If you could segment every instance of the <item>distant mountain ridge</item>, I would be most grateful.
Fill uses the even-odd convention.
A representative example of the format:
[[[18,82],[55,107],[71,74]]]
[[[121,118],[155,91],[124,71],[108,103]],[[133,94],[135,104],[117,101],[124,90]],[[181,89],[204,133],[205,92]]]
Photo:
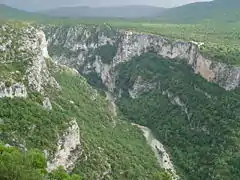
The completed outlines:
[[[210,20],[226,22],[235,22],[240,20],[240,1],[238,0],[212,0],[214,1],[206,2],[200,2],[192,3],[185,5],[169,9],[159,14],[159,18],[165,21],[175,23],[197,23],[207,19]]]
[[[3,4],[0,4],[0,18],[9,17],[20,16],[18,15],[22,16],[26,16],[30,14],[29,12],[26,12],[22,10],[19,10],[15,8],[13,8]]]
[[[4,4],[0,4],[0,19],[7,19],[24,20],[31,20],[42,19],[46,17],[46,15],[36,13],[32,12],[28,12],[23,10],[19,10],[19,9],[8,6]]]
[[[96,8],[84,6],[72,7],[63,7],[50,10],[42,11],[40,13],[52,16],[61,17],[76,17],[74,18],[83,17],[101,17],[124,18],[150,18],[159,19],[159,21],[163,21],[173,23],[197,23],[201,22],[205,20],[209,20],[225,22],[235,22],[240,20],[240,0],[214,0],[207,2],[197,2],[184,5],[172,8],[163,8],[151,6],[139,5],[126,6],[112,7],[96,7]]]
[[[209,2],[198,2],[180,6],[172,8],[164,8],[152,6],[142,5],[119,6],[111,7],[90,7],[86,6],[64,7],[53,9],[46,10],[34,13],[24,11],[1,4],[0,5],[0,18],[26,19],[27,20],[36,18],[40,19],[52,17],[55,18],[63,17],[64,18],[115,18],[136,19],[141,19],[139,18],[151,19],[158,22],[174,23],[178,24],[185,23],[192,24],[196,23],[200,23],[206,20],[209,20],[213,22],[221,22],[225,23],[238,22],[240,21],[240,0],[214,0]]]
[[[54,9],[47,10],[39,12],[40,13],[52,16],[63,17],[75,17],[73,18],[82,17],[102,17],[123,18],[136,18],[151,17],[155,17],[160,13],[166,10],[165,8],[143,5],[128,5],[130,6],[125,6],[105,7],[90,7],[86,6],[66,7],[62,7]]]

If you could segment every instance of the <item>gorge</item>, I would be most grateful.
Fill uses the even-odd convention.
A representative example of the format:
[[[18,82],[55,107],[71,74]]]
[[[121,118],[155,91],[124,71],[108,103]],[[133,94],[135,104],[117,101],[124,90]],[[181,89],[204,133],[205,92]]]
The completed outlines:
[[[201,47],[204,43],[186,42],[179,40],[173,40],[156,35],[119,30],[106,25],[102,27],[78,25],[80,26],[54,26],[42,27],[48,39],[48,49],[54,61],[64,64],[77,70],[86,77],[89,83],[101,91],[106,91],[112,95],[115,100],[121,114],[134,123],[150,128],[156,136],[166,147],[180,176],[186,179],[203,179],[222,178],[230,179],[238,174],[231,165],[235,164],[238,153],[230,148],[239,146],[237,142],[238,137],[239,101],[240,67],[222,63],[216,59],[208,59],[206,54],[201,54]],[[232,130],[228,131],[228,127],[236,127]],[[224,174],[219,169],[225,169]],[[223,164],[232,164],[227,167]],[[213,169],[206,168],[210,165]]]
[[[80,175],[85,179],[140,179],[140,180],[169,178],[169,173],[175,179],[197,180],[208,179],[234,180],[240,176],[238,165],[240,158],[238,151],[239,145],[240,87],[240,68],[236,66],[225,64],[215,59],[209,59],[206,54],[201,54],[201,47],[205,44],[175,40],[157,35],[127,31],[116,29],[106,24],[102,26],[72,25],[40,25],[25,23],[15,24],[10,22],[1,25],[0,30],[1,35],[0,42],[1,63],[0,84],[1,111],[0,116],[0,141],[9,146],[23,147],[27,149],[36,148],[43,152],[47,160],[46,169],[50,172],[56,169],[60,165],[68,172]]]

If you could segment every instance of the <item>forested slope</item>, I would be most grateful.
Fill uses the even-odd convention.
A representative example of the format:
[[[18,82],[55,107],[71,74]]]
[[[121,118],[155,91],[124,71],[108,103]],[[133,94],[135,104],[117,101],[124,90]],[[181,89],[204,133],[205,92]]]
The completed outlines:
[[[72,177],[74,179],[96,179],[100,178],[109,179],[150,179],[154,177],[162,177],[162,171],[154,156],[152,149],[147,145],[146,141],[141,132],[138,128],[123,120],[123,117],[116,117],[109,109],[109,105],[104,96],[101,95],[88,84],[86,80],[75,71],[65,66],[54,63],[48,55],[47,48],[47,44],[44,33],[40,30],[28,23],[12,22],[6,22],[0,26],[1,43],[0,50],[0,134],[1,149],[0,179],[12,180],[13,179],[21,179],[25,180],[36,179],[70,179],[65,171],[77,174]],[[60,170],[54,173],[58,166],[62,166],[65,170]],[[6,148],[10,146],[18,148]]]
[[[239,179],[240,175],[239,167],[239,154],[238,150],[239,142],[240,105],[239,100],[240,97],[239,90],[228,92],[214,84],[207,82],[198,75],[193,74],[190,68],[179,60],[174,61],[159,57],[153,54],[145,54],[135,58],[129,62],[123,64],[118,67],[117,85],[116,89],[118,94],[118,90],[123,92],[117,103],[122,113],[133,122],[146,126],[152,129],[155,134],[163,144],[167,146],[175,164],[181,174],[183,179],[193,180],[212,179],[230,180]]]

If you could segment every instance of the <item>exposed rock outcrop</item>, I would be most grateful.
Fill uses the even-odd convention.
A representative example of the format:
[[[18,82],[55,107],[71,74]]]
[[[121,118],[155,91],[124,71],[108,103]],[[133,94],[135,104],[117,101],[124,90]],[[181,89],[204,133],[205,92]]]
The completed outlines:
[[[2,95],[1,97],[7,96],[5,97],[26,97],[28,90],[36,91],[44,94],[44,89],[48,87],[54,87],[57,91],[60,87],[55,79],[51,75],[47,66],[46,61],[50,58],[48,54],[47,47],[47,43],[44,32],[36,28],[29,24],[18,24],[13,22],[0,25],[0,45],[0,58],[1,74],[0,78]],[[13,82],[10,87],[3,87],[4,82],[9,82],[11,81]]]
[[[162,92],[163,95],[168,95],[166,96],[170,99],[171,103],[176,105],[180,106],[182,110],[186,115],[189,121],[191,120],[191,114],[189,112],[187,105],[183,102],[182,101],[178,96],[176,96],[172,93],[167,90]]]
[[[146,81],[143,80],[141,76],[138,76],[132,88],[132,89],[129,90],[129,93],[130,97],[134,99],[139,97],[142,94],[146,92],[148,92],[152,90],[153,89],[157,88],[158,84],[159,83],[153,82],[153,83]]]
[[[47,97],[45,97],[43,101],[43,107],[48,110],[52,110],[52,106],[49,98]]]
[[[59,27],[44,28],[44,30],[48,35],[49,47],[54,60],[65,64],[80,70],[84,69],[83,73],[88,73],[92,70],[98,73],[102,79],[103,83],[108,87],[111,92],[114,87],[114,75],[115,67],[119,64],[131,60],[134,56],[138,56],[145,52],[153,51],[154,52],[161,56],[172,59],[182,59],[193,68],[194,72],[199,74],[207,80],[218,84],[227,90],[232,90],[240,86],[240,68],[228,65],[205,58],[200,52],[199,44],[194,42],[172,41],[166,38],[160,36],[126,31],[112,31],[110,34],[111,29],[106,32],[103,30],[97,28],[93,31],[83,26],[76,26],[74,27]],[[113,44],[117,49],[116,53],[110,65],[105,65],[95,53],[100,46],[107,44]]]
[[[32,90],[37,91],[43,93],[45,87],[49,85],[51,87],[58,89],[60,89],[60,87],[56,80],[51,76],[47,67],[46,62],[46,58],[50,58],[48,54],[47,47],[47,43],[45,38],[45,34],[41,31],[36,31],[35,37],[36,41],[30,48],[37,52],[33,58],[32,56],[32,61],[31,65],[27,70],[26,75],[27,73],[28,85]]]
[[[27,97],[27,91],[25,85],[20,83],[14,83],[8,86],[6,86],[6,83],[0,82],[0,98],[7,97],[11,98],[16,97],[25,97],[23,98]]]
[[[59,139],[57,145],[58,143],[58,147],[53,159],[53,160],[48,162],[47,166],[47,170],[50,171],[51,171],[55,169],[59,166],[63,166],[65,170],[66,170],[70,171],[74,166],[74,164],[81,155],[82,153],[80,138],[80,132],[79,127],[76,121],[77,120],[73,120],[69,123],[69,127],[68,128]]]

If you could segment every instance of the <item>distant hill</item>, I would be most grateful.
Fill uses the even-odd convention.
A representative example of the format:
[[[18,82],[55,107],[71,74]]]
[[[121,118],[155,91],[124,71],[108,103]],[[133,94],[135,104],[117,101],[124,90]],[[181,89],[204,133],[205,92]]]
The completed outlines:
[[[43,11],[40,12],[40,13],[52,16],[63,17],[72,17],[76,18],[81,17],[98,17],[102,18],[105,17],[110,18],[108,17],[115,18],[144,18],[155,17],[166,9],[163,8],[151,6],[139,5],[132,5],[130,6],[109,7],[94,7],[96,8],[84,6],[72,7],[62,7],[60,8]]]
[[[212,0],[214,1],[206,2],[198,2],[185,5],[174,8],[169,9],[159,14],[159,19],[163,20],[167,22],[178,23],[197,23],[207,19],[209,20],[225,22],[233,22],[240,21],[240,0]]]
[[[48,19],[50,18],[45,15],[41,14],[32,12],[26,12],[28,11],[21,10],[14,8],[8,6],[3,4],[0,4],[0,20],[3,19],[21,20],[41,20]]]
[[[33,14],[28,12],[23,11],[7,6],[3,4],[0,4],[0,18],[13,18],[17,17],[22,18],[26,18],[30,16],[31,15]]]
[[[102,18],[104,19],[109,18],[136,19],[145,19],[152,20],[156,22],[177,23],[175,24],[186,23],[200,23],[204,21],[227,23],[240,22],[240,0],[214,0],[209,2],[198,2],[185,5],[173,8],[163,8],[151,6],[139,5],[124,6],[114,7],[89,7],[85,6],[69,7],[62,7],[43,11],[34,13],[20,10],[1,4],[0,5],[0,19],[6,18],[11,19],[36,20],[40,21],[44,21],[52,19],[63,19],[69,21],[73,18],[85,18],[89,19]]]

